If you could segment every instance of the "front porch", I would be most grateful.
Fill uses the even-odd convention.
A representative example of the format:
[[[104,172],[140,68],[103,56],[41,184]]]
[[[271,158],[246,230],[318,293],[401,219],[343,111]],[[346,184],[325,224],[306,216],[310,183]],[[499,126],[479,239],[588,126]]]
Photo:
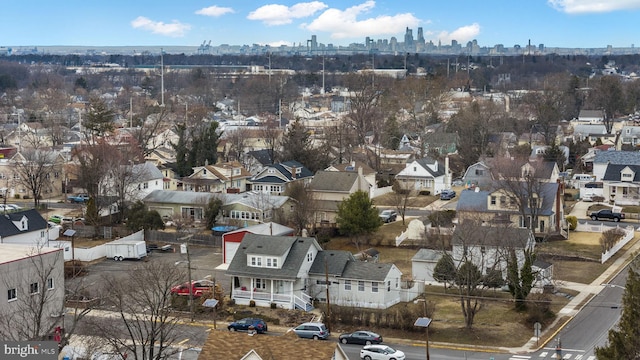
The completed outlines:
[[[242,305],[248,305],[253,301],[256,306],[265,307],[271,307],[274,303],[278,308],[291,309],[299,309],[309,311],[313,309],[311,297],[301,290],[294,292],[294,285],[298,282],[284,280],[274,279],[246,278],[234,277],[231,297],[236,303]]]

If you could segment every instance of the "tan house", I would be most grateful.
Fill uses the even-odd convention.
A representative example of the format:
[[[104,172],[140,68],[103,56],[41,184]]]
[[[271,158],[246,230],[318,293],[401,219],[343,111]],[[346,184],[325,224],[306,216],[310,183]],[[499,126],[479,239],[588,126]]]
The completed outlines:
[[[66,160],[61,153],[47,150],[23,150],[14,154],[10,159],[0,159],[0,189],[4,190],[2,196],[6,196],[11,199],[18,196],[21,198],[33,198],[32,190],[26,186],[26,182],[20,179],[28,173],[43,175],[42,181],[41,198],[46,199],[61,196],[65,181],[65,166]],[[25,170],[30,164],[34,165],[32,170]]]
[[[358,168],[358,172],[319,171],[315,175],[309,186],[313,198],[316,204],[315,209],[315,221],[316,225],[325,223],[334,224],[336,221],[338,205],[352,194],[358,191],[363,191],[369,194],[372,186],[362,173],[362,168]]]
[[[536,222],[533,227],[537,238],[543,238],[547,236],[564,234],[564,206],[561,194],[561,185],[557,183],[540,183],[536,187],[530,201],[536,207],[527,207],[523,214],[513,197],[507,190],[502,189],[487,191],[480,191],[466,190],[461,192],[456,209],[457,215],[460,223],[466,220],[481,222],[487,224],[508,224],[512,227],[521,228],[528,228],[532,221]]]
[[[183,189],[186,191],[204,192],[225,193],[236,193],[245,192],[247,188],[247,180],[252,176],[238,161],[233,161],[211,165],[206,164],[203,166],[195,167],[192,175],[182,179]]]

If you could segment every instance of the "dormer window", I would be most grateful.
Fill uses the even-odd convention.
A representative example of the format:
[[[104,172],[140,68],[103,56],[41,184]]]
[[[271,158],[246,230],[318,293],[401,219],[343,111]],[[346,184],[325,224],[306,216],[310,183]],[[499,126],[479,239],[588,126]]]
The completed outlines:
[[[255,267],[262,267],[262,257],[258,256],[251,256],[250,259],[250,266]]]
[[[296,168],[295,171],[296,174],[300,174],[301,172],[301,168]]]
[[[207,170],[205,169],[203,169],[203,175],[206,175],[207,174]]]

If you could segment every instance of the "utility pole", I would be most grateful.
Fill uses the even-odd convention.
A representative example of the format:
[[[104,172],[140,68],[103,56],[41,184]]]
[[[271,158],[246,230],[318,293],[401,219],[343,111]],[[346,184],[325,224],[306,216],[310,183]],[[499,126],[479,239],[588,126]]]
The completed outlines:
[[[160,106],[163,107],[165,107],[164,96],[164,74],[163,55],[163,50],[161,47],[161,102]]]
[[[328,271],[328,266],[326,258],[325,259],[325,282],[326,288],[327,308],[327,328],[330,333],[331,331],[331,319],[330,298],[329,282]]]

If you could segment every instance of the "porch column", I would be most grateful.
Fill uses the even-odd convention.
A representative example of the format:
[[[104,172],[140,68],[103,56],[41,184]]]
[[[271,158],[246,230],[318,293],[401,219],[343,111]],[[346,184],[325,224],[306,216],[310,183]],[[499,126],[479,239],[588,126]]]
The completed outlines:
[[[270,294],[270,302],[273,302],[274,288],[274,281],[272,278],[270,281],[271,285]]]
[[[254,278],[251,278],[250,296],[250,299],[253,300],[255,286],[254,282]]]

